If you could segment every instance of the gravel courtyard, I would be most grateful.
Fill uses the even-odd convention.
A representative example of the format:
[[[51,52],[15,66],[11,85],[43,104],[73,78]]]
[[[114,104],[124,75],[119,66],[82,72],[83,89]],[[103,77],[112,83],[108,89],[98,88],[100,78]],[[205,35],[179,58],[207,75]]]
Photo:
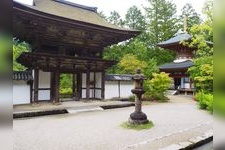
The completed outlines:
[[[167,103],[155,103],[143,106],[143,110],[147,115],[149,120],[153,121],[154,127],[150,129],[138,131],[121,128],[120,124],[128,120],[129,114],[134,111],[134,107],[122,108],[80,113],[75,113],[59,115],[21,119],[13,119],[14,145],[14,150],[108,150],[131,149],[137,149],[141,150],[147,149],[154,150],[165,146],[174,142],[185,140],[213,128],[212,122],[213,116],[202,110],[198,109],[195,101],[193,101],[191,97],[185,96],[170,96],[171,101]],[[140,143],[145,143],[144,146]]]

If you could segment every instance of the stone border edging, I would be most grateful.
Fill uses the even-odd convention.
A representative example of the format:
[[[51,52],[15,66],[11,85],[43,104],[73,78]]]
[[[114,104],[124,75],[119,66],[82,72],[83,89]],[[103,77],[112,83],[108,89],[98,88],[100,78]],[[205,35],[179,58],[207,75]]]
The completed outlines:
[[[103,105],[99,107],[103,108],[105,111],[105,109],[109,109],[120,108],[126,107],[135,106],[135,104],[133,103],[130,103],[126,104],[121,104],[107,105]]]
[[[65,114],[69,112],[65,109],[55,109],[53,110],[49,110],[39,111],[41,110],[37,111],[24,112],[20,113],[13,113],[13,119],[20,118],[25,118],[32,117],[43,116],[50,115],[61,114]]]
[[[177,143],[179,144],[173,144],[161,149],[158,150],[189,150],[195,148],[196,148],[209,142],[213,140],[213,130],[208,130],[210,131],[205,132],[203,135],[192,138],[191,137],[188,141]]]
[[[144,141],[134,144],[128,146],[120,149],[121,150],[131,149],[132,147],[136,147],[136,148],[141,145],[144,145],[157,140],[161,140],[162,139],[176,134],[185,132],[190,130],[193,129],[200,127],[204,125],[208,125],[213,123],[213,121],[209,121],[209,122],[202,123],[189,128],[188,128],[167,134],[166,135],[154,138]],[[180,145],[176,144],[173,144],[169,146],[175,145],[177,145],[172,148],[174,149],[165,149],[163,148],[159,150],[180,150],[182,147]],[[211,133],[210,132],[211,136],[210,135],[209,139],[207,139],[206,138],[206,143],[212,139],[213,138],[213,134],[212,130],[211,130],[207,131],[208,132],[210,131]],[[184,145],[186,144],[186,148],[187,147],[190,149],[188,146],[189,146],[188,143],[186,143],[187,142],[189,141],[187,141],[185,142],[179,142],[181,143],[179,144],[184,144]],[[205,143],[198,143],[202,145],[205,144]],[[170,146],[166,147],[164,148],[170,148],[168,147]],[[205,132],[204,136],[206,134]],[[195,138],[190,138],[193,139]],[[184,147],[183,149],[185,150]],[[197,146],[199,146],[198,144]],[[192,144],[193,146],[193,143]],[[190,146],[191,147],[191,144]]]
[[[45,110],[31,111],[21,112],[13,113],[13,119],[26,118],[32,117],[45,116],[50,115],[65,114],[69,113],[68,109],[72,109],[73,108],[70,108],[66,109],[61,109]],[[106,105],[98,106],[104,110],[107,109],[111,109],[127,107],[133,106],[136,104],[132,103],[127,103],[129,104],[120,104]],[[88,110],[85,108],[83,108],[84,112],[85,112]],[[79,109],[79,112],[82,112],[82,109]]]

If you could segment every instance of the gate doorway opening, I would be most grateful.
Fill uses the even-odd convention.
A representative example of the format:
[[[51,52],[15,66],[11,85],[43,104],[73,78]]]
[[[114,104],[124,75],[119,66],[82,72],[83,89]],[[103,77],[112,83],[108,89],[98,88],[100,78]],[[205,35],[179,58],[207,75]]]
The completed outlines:
[[[64,73],[60,75],[60,99],[63,101],[75,100],[79,100],[81,97],[81,89],[80,91],[82,84],[81,86],[80,78],[80,74],[76,73],[77,74],[70,74]]]

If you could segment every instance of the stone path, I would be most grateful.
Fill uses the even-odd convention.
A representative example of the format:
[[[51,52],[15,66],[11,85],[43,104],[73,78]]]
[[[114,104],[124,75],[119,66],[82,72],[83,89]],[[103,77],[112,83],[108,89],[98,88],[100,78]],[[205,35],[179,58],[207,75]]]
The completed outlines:
[[[22,119],[16,119],[13,121],[14,125],[14,144],[13,146],[14,150],[46,150],[44,149],[59,150],[63,149],[72,150],[76,149],[81,150],[114,150],[131,149],[146,150],[144,149],[153,150],[160,149],[175,143],[184,141],[191,138],[208,131],[213,128],[212,122],[213,116],[202,110],[198,109],[195,102],[189,97],[185,96],[171,96],[172,101],[168,103],[158,103],[144,106],[143,110],[147,115],[149,119],[153,121],[154,125],[153,129],[138,131],[120,128],[120,124],[127,120],[130,113],[134,111],[134,107],[122,108],[99,111],[80,113],[75,113],[42,117]]]

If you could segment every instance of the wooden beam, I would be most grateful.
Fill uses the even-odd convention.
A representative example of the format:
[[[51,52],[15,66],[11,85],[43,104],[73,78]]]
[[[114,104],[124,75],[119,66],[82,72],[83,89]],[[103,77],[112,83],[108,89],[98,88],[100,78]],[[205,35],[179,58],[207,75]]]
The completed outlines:
[[[36,105],[38,102],[38,95],[39,81],[39,71],[40,70],[36,69],[34,71],[34,101],[33,101]]]
[[[102,75],[101,88],[101,98],[104,99],[105,97],[105,72],[103,70]]]

